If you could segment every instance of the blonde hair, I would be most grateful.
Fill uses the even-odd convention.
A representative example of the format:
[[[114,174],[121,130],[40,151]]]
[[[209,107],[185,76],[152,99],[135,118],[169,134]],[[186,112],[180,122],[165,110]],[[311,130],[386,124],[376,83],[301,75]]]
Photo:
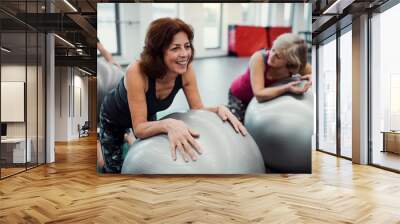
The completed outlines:
[[[284,55],[287,60],[287,68],[297,73],[303,70],[307,63],[307,45],[304,39],[298,35],[293,33],[286,33],[279,36],[273,43],[272,48],[276,50],[279,49]]]

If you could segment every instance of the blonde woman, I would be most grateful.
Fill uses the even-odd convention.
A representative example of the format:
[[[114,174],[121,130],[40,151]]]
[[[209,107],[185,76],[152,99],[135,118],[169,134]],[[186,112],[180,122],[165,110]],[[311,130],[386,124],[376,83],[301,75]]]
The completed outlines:
[[[231,111],[239,120],[243,122],[246,109],[249,102],[254,97],[260,102],[266,101],[274,98],[286,93],[302,94],[306,92],[311,85],[311,66],[307,62],[307,46],[304,39],[295,34],[287,33],[279,36],[274,42],[271,50],[261,50],[254,53],[250,59],[249,66],[244,74],[237,77],[231,84],[229,92],[229,100],[228,107]],[[302,80],[308,80],[304,86],[297,85],[301,82],[297,81],[290,82],[284,85],[276,86],[272,86],[275,82],[286,79],[296,74],[300,74]]]

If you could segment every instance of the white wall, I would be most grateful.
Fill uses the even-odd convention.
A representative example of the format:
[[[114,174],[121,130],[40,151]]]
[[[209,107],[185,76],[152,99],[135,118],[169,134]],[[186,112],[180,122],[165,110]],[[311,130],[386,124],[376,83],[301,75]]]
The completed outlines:
[[[24,82],[27,87],[26,89],[27,93],[27,109],[27,121],[17,122],[7,122],[8,125],[7,130],[7,135],[10,137],[25,137],[25,126],[28,125],[28,138],[31,133],[36,133],[36,126],[37,118],[36,109],[38,105],[37,102],[38,102],[36,88],[37,83],[36,76],[36,66],[29,66],[14,64],[7,64],[1,66],[1,81],[8,82]],[[6,111],[13,109],[5,107],[1,108],[2,112],[12,113],[12,111]],[[22,117],[25,109],[23,104],[21,110],[17,113],[22,113]],[[25,79],[28,73],[28,83]],[[24,95],[24,89],[20,94]],[[21,96],[23,101],[25,96]],[[2,95],[2,98],[7,97]],[[34,74],[34,77],[30,76]],[[39,107],[43,105],[41,104]],[[21,103],[24,104],[24,102]],[[21,119],[24,120],[24,118]]]
[[[68,92],[68,86],[69,82],[67,74],[68,74],[68,67],[56,67],[55,70],[55,127],[55,141],[65,141],[68,139],[67,121],[66,117],[68,117],[68,99],[69,101]]]
[[[7,65],[2,65],[1,68],[1,81],[12,81],[25,82],[26,69],[30,70],[29,66],[27,69],[24,64],[24,66],[16,64],[14,65],[11,64]],[[10,137],[25,137],[25,126],[26,126],[25,122],[7,122],[7,136]],[[1,110],[6,110],[9,108],[1,108]]]
[[[121,32],[121,36],[122,56],[115,58],[122,64],[127,64],[140,57],[140,53],[144,45],[145,37],[148,27],[153,20],[153,16],[155,13],[152,8],[152,4],[143,3],[141,4],[120,4]],[[179,4],[179,13],[181,18],[192,26],[195,33],[194,44],[196,51],[196,58],[219,56],[227,55],[227,34],[228,24],[239,24],[242,20],[241,4],[222,4],[223,12],[223,21],[221,43],[221,49],[205,49],[203,42],[203,15],[204,11],[199,9],[203,7],[201,3],[192,3],[190,4]],[[170,14],[171,18],[177,15],[177,11]]]
[[[73,83],[75,91],[73,92],[74,96],[70,97],[74,99],[73,105],[74,105],[73,111],[74,109],[74,113],[72,113],[72,122],[71,126],[72,128],[71,132],[72,138],[77,138],[79,137],[78,128],[77,130],[78,123],[81,127],[88,119],[88,78],[87,76],[83,77],[81,73],[77,70],[75,70],[74,81],[74,83]],[[77,90],[81,90],[79,94]],[[78,110],[81,109],[81,112]],[[79,72],[78,74],[76,73]]]
[[[268,12],[271,13],[270,18],[269,16],[270,20],[268,26],[280,26],[285,25],[284,18],[283,19],[284,11],[284,4],[272,4],[271,8],[272,9]]]
[[[26,97],[21,108],[19,108],[21,113],[26,114],[26,120],[19,122],[7,122],[7,137],[14,138],[25,138],[26,135],[30,141],[31,145],[30,145],[33,161],[36,161],[36,153],[39,153],[39,163],[44,163],[44,127],[45,123],[44,118],[44,96],[43,81],[44,75],[40,66],[34,66],[28,65],[28,66],[17,64],[3,64],[1,67],[1,81],[24,82],[26,86]],[[12,108],[8,107],[1,107],[2,112],[13,113]],[[20,94],[24,94],[24,90],[20,90]],[[2,94],[2,98],[8,96]],[[27,76],[27,83],[25,80]],[[26,107],[24,103],[26,101]]]
[[[74,68],[68,67],[56,67],[55,96],[55,141],[67,141],[79,138],[78,137],[78,124],[83,125],[85,121],[88,121],[88,78],[83,76],[83,73]],[[77,98],[79,88],[81,97],[80,96],[81,103],[78,102],[79,98]],[[77,105],[81,104],[82,114],[79,113],[79,109]]]
[[[193,44],[196,51],[195,56],[196,58],[209,57],[217,56],[226,55],[226,42],[224,33],[226,33],[225,29],[226,30],[224,21],[226,21],[226,17],[223,17],[223,27],[222,32],[221,45],[222,45],[220,49],[205,49],[204,44],[204,32],[203,34],[204,20],[202,19],[204,16],[204,10],[201,10],[202,6],[202,3],[195,3],[191,4],[184,4],[183,7],[184,12],[191,12],[189,13],[185,13],[182,19],[193,27],[195,33],[194,38]]]

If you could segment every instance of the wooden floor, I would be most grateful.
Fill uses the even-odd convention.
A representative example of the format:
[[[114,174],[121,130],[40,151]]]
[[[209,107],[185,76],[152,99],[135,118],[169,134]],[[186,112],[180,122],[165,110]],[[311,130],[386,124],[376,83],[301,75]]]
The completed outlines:
[[[22,168],[1,168],[1,178],[2,178],[18,173],[26,170],[26,168],[24,167]]]
[[[313,175],[269,175],[199,176],[97,176],[95,167],[96,155],[96,139],[91,137],[67,144],[56,144],[56,163],[39,167],[0,181],[0,223],[178,223],[375,223],[400,223],[400,175],[369,166],[352,165],[351,162],[318,152],[313,152]]]
[[[38,164],[28,163],[26,164],[27,168],[26,166],[25,168],[25,164],[19,164],[18,167],[11,167],[1,168],[0,173],[1,171],[1,178],[3,178],[19,173],[24,171],[28,169],[32,169],[38,166],[36,165]]]

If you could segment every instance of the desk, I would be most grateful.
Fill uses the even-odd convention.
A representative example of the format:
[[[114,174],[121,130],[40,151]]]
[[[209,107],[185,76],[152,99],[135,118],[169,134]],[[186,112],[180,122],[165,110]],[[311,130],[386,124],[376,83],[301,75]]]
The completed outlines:
[[[32,143],[30,138],[27,138],[27,143],[26,152],[25,149],[25,144],[26,146],[25,138],[7,138],[5,139],[1,139],[1,159],[5,159],[6,163],[20,163],[31,162],[31,145]],[[27,162],[26,160],[27,157]]]
[[[383,152],[390,152],[400,154],[400,131],[384,131],[380,132],[383,133]]]

